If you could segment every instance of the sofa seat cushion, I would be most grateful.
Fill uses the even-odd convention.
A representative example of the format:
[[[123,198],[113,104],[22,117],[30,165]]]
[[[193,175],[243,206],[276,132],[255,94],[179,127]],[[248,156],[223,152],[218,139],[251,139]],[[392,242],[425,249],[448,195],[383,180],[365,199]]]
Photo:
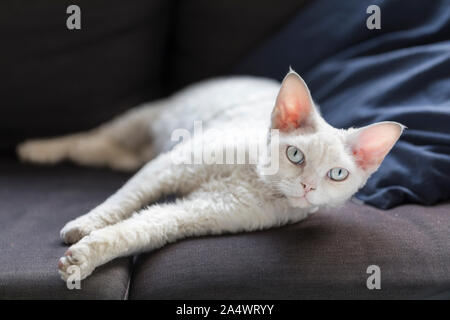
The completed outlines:
[[[21,165],[14,160],[0,159],[0,299],[121,299],[126,298],[131,266],[131,258],[117,259],[96,270],[92,276],[81,282],[81,290],[69,290],[58,274],[57,263],[67,248],[59,238],[59,231],[67,221],[87,212],[102,201],[125,182],[127,175],[108,171],[79,168],[67,165],[52,167],[38,167]]]
[[[356,299],[427,298],[450,298],[450,204],[427,207],[408,205],[385,211],[364,205],[349,203],[343,208],[320,211],[300,223],[276,229],[252,233],[188,239],[168,246],[160,250],[139,256],[134,268],[130,290],[130,299],[320,299],[352,298]],[[373,264],[380,268],[381,289],[368,290],[366,283],[369,276],[367,268]]]

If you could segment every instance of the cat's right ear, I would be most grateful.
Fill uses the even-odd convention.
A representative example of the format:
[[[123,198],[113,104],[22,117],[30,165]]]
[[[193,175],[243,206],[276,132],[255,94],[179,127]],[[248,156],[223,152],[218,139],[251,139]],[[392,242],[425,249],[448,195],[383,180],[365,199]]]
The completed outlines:
[[[281,85],[272,114],[271,125],[272,129],[277,129],[281,131],[286,132],[300,128],[310,129],[314,129],[314,105],[307,85],[301,77],[291,69],[284,79]]]

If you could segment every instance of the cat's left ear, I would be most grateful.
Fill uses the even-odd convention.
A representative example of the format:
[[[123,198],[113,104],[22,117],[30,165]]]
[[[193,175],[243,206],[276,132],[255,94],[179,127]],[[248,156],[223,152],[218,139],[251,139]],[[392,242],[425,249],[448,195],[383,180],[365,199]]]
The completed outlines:
[[[351,148],[352,153],[358,166],[370,174],[376,170],[397,141],[401,135],[405,127],[400,123],[387,121],[385,122],[381,122],[361,128],[349,134],[347,141]]]
[[[286,132],[300,128],[310,129],[314,129],[314,116],[315,111],[313,102],[307,85],[301,77],[291,69],[284,79],[277,97],[275,106],[272,113],[271,125],[272,129],[277,129],[281,131]]]

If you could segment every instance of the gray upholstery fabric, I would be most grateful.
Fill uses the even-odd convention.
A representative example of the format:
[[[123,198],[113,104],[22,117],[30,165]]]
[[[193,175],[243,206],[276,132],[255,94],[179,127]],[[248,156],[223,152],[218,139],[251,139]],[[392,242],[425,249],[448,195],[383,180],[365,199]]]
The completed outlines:
[[[282,299],[319,298],[450,298],[450,203],[433,207],[403,206],[387,212],[351,203],[342,208],[319,212],[303,222],[282,228],[248,234],[229,235],[188,239],[139,256],[133,268],[131,258],[118,259],[96,270],[92,276],[82,282],[82,290],[68,290],[57,274],[57,261],[67,248],[59,239],[59,230],[68,220],[86,212],[102,201],[126,181],[128,175],[102,170],[89,169],[66,165],[43,167],[19,164],[14,160],[0,159],[0,299],[32,298],[37,299],[122,299],[127,297],[131,299],[258,298]],[[381,266],[381,291],[366,289],[367,267],[373,264]]]
[[[184,240],[158,251],[140,256],[134,268],[130,292],[130,299],[280,299],[328,299],[341,298],[345,299],[436,298],[450,298],[450,204],[428,207],[409,205],[386,211],[382,211],[371,207],[350,203],[342,208],[319,212],[300,223],[274,230],[244,234]],[[366,272],[368,265],[378,265],[381,269],[381,290],[367,290],[366,283],[369,276]]]
[[[13,160],[0,159],[0,299],[122,299],[126,296],[129,279],[131,263],[131,258],[118,259],[96,270],[92,276],[81,282],[81,290],[68,290],[57,271],[57,261],[67,248],[59,238],[59,230],[69,220],[86,212],[102,201],[121,185],[127,179],[126,175],[107,171],[79,168],[66,165],[53,167],[38,167],[21,165]]]

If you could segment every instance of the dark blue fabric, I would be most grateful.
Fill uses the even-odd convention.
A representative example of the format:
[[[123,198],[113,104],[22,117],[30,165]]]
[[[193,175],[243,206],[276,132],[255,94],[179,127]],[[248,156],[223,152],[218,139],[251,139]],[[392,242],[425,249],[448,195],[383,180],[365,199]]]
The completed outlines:
[[[339,1],[331,0],[315,0],[275,35],[242,61],[235,71],[239,73],[252,74],[282,79],[290,65],[305,78],[310,87],[314,99],[320,105],[324,118],[334,126],[342,128],[367,125],[379,121],[390,120],[399,122],[409,127],[378,170],[356,196],[364,202],[385,209],[405,203],[415,203],[430,205],[450,198],[450,0],[425,1],[417,0],[376,1],[354,0]],[[366,8],[374,3],[381,8],[381,30],[369,30],[366,26]]]

